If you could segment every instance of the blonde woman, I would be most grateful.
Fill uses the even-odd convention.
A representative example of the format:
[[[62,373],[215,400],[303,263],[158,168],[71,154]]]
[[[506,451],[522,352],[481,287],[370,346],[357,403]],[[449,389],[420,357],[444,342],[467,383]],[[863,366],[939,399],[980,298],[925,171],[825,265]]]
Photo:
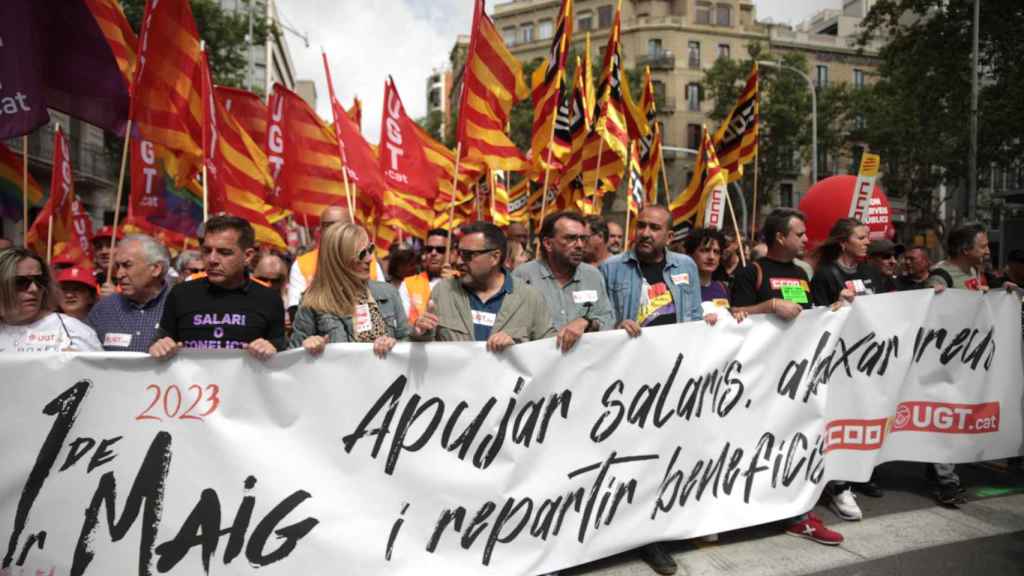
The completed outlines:
[[[340,223],[326,229],[322,235],[317,262],[317,271],[310,286],[303,296],[295,318],[290,343],[291,348],[302,347],[312,354],[319,355],[328,343],[351,342],[372,343],[375,354],[383,359],[398,340],[407,340],[410,330],[398,290],[390,284],[369,280],[374,248],[364,229],[354,224]]]

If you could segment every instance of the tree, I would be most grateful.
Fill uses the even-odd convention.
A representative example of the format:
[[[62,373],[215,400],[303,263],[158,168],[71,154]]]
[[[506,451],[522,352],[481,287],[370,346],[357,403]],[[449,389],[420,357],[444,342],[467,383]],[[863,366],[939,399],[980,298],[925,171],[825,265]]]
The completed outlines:
[[[439,110],[433,110],[424,117],[416,120],[416,123],[436,140],[441,141],[442,139],[441,130],[443,117],[443,113]]]

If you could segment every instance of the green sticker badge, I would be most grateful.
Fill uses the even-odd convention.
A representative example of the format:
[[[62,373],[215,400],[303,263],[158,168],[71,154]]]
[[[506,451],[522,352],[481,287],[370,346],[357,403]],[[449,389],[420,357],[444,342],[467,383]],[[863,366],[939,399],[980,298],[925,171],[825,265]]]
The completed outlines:
[[[785,300],[799,304],[805,304],[809,302],[806,291],[800,285],[783,285],[781,288],[782,295]]]

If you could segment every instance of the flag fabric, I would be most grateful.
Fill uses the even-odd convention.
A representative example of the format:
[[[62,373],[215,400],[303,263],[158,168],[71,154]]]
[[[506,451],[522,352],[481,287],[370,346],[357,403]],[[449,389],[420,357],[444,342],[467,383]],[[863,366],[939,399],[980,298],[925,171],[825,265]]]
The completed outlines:
[[[132,117],[144,138],[166,150],[176,158],[166,165],[179,185],[185,185],[200,168],[203,156],[203,113],[204,105],[201,93],[205,63],[201,53],[199,37],[188,0],[162,0],[158,3],[148,2],[141,27],[139,44],[140,49],[133,94]]]
[[[508,191],[507,215],[509,223],[516,222],[523,222],[529,218],[528,203],[530,197],[529,178],[524,177],[515,185],[511,187]]]
[[[264,100],[254,93],[236,88],[224,86],[214,86],[214,91],[217,99],[227,112],[233,116],[243,130],[262,148],[267,141],[268,118],[269,112]]]
[[[757,154],[759,123],[759,76],[757,64],[754,65],[743,90],[736,104],[724,120],[714,136],[713,142],[721,161],[722,168],[728,171],[730,183],[740,179],[743,174],[743,165],[752,161]]]
[[[131,187],[128,206],[128,215],[124,223],[126,227],[134,227],[145,233],[166,239],[169,244],[179,245],[187,238],[197,237],[198,226],[202,223],[201,185],[194,179],[189,181],[185,187],[179,188],[165,171],[161,159],[167,156],[160,153],[156,144],[141,138],[134,129],[130,144],[130,175]]]
[[[571,143],[569,138],[567,94],[564,85],[564,78],[569,42],[572,36],[572,0],[562,0],[561,8],[558,16],[547,59],[533,73],[531,97],[533,105],[533,117],[531,147],[531,160],[534,170],[538,172],[561,165],[569,154]]]
[[[501,35],[485,12],[483,0],[475,0],[475,5],[471,37],[463,75],[463,84],[458,108],[457,141],[461,143],[463,156],[480,161],[493,169],[522,171],[527,163],[523,154],[504,132],[513,104],[528,97],[528,89],[522,77],[522,66],[505,45]]]
[[[130,92],[129,84],[119,67],[119,62],[92,8],[103,7],[107,2],[84,2],[80,1],[42,2],[38,0],[5,0],[0,26],[0,81],[4,94],[2,105],[3,121],[0,125],[0,141],[29,133],[50,121],[47,108],[53,108],[117,134],[122,134],[129,114]]]
[[[584,60],[577,56],[573,82],[573,90],[569,108],[569,127],[570,154],[565,166],[561,172],[559,180],[561,188],[571,187],[574,191],[583,189],[583,181],[582,177],[584,148],[591,127],[590,123],[593,106],[593,87],[587,85],[590,65],[589,56],[589,36],[588,34],[587,53]]]
[[[77,263],[92,262],[92,221],[75,193],[70,151],[64,134],[59,125],[54,135],[53,171],[49,198],[31,226],[25,243],[38,254],[48,257],[47,248],[50,219],[52,215],[53,225],[52,237],[54,245],[64,244],[63,252]]]
[[[639,108],[649,129],[649,133],[638,140],[640,163],[643,179],[644,188],[647,192],[647,199],[649,203],[656,203],[658,178],[662,169],[662,138],[660,126],[656,119],[656,98],[650,67],[645,67],[644,88]]]
[[[134,79],[137,56],[136,51],[137,37],[126,18],[118,0],[83,0],[85,4],[95,19],[113,55],[127,86],[131,86]]]
[[[693,176],[686,189],[669,206],[672,217],[673,228],[682,229],[689,227],[696,228],[704,225],[706,216],[706,201],[714,189],[724,190],[727,184],[727,174],[720,165],[707,129],[704,127]]]
[[[23,162],[20,153],[15,152],[0,141],[0,217],[20,221],[23,217],[23,188]],[[28,202],[30,207],[40,206],[43,202],[44,197],[41,187],[29,173],[28,180]]]
[[[389,189],[398,191],[405,195],[417,196],[431,202],[437,196],[437,180],[439,172],[435,165],[429,162],[413,122],[407,115],[393,81],[390,77],[385,81],[384,100],[381,129],[381,142],[379,151],[380,167]]]
[[[628,116],[630,111],[627,107],[623,79],[625,74],[622,68],[622,61],[620,37],[621,31],[621,0],[619,0],[605,53],[602,76],[598,87],[597,116],[594,129],[604,140],[606,149],[624,160],[628,157],[629,139]]]
[[[421,197],[396,190],[387,190],[383,197],[382,222],[385,227],[395,230],[401,230],[410,237],[425,238],[435,218],[435,214],[430,201]]]
[[[640,159],[637,146],[633,145],[631,149],[629,168],[629,186],[627,202],[629,211],[635,216],[646,206],[647,195],[644,186]]]
[[[505,174],[501,171],[489,170],[490,203],[489,210],[491,222],[500,227],[505,227],[510,223],[509,210],[509,193],[505,179]]]
[[[208,209],[210,213],[224,212],[247,219],[255,230],[257,241],[284,250],[288,248],[282,236],[272,225],[270,218],[275,215],[275,210],[266,202],[273,187],[273,179],[270,173],[266,155],[218,100],[213,89],[205,56],[203,55],[202,77],[203,147],[207,181]]]
[[[347,110],[347,114],[361,131],[362,123],[362,102],[358,97],[354,97],[352,106]]]

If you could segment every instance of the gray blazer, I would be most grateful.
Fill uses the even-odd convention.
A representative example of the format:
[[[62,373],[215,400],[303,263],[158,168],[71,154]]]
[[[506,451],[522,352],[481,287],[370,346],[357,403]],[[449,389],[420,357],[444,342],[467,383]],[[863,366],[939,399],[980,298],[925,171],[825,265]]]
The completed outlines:
[[[301,347],[304,340],[309,336],[318,335],[327,337],[329,343],[338,343],[353,342],[355,333],[351,316],[340,317],[334,314],[320,312],[304,306],[300,303],[293,325],[293,331],[289,341],[289,348]],[[369,280],[368,286],[370,293],[379,306],[388,334],[398,340],[407,340],[411,332],[398,290],[388,283]]]

